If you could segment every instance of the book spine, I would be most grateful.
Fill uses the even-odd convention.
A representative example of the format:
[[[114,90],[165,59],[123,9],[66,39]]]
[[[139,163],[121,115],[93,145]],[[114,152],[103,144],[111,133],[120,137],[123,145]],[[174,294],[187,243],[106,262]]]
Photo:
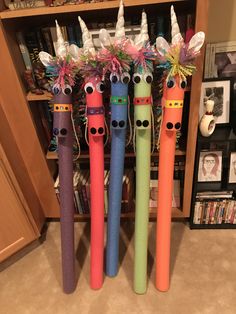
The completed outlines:
[[[199,218],[198,220],[199,216],[200,203],[198,200],[196,203],[195,201],[194,212],[193,223],[195,224],[199,224]]]
[[[28,49],[30,57],[30,59],[33,67],[33,64],[39,62],[39,45],[37,39],[36,33],[34,31],[30,31],[25,33],[25,39],[26,45]]]
[[[50,29],[49,27],[44,27],[46,28],[42,28],[42,34],[45,42],[45,46],[47,47],[45,51],[49,53],[50,55],[54,56],[55,54],[53,45],[51,36]]]
[[[210,73],[209,75],[210,69],[209,70],[210,65],[210,57],[211,49],[211,45],[209,42],[206,46],[205,57],[204,72],[204,77],[205,79],[210,77]]]
[[[20,50],[22,55],[25,66],[27,70],[32,70],[32,66],[29,52],[22,32],[16,32],[16,36],[19,47]]]

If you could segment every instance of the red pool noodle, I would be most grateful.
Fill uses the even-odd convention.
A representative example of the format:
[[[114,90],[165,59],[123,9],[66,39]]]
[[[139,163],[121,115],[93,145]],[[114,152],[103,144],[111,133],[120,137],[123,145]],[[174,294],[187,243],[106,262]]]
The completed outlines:
[[[160,146],[159,165],[158,194],[157,222],[156,245],[156,288],[161,291],[168,291],[170,282],[169,276],[170,260],[170,248],[171,226],[172,193],[173,189],[173,179],[175,155],[176,135],[176,131],[175,126],[177,122],[181,124],[182,114],[182,107],[177,105],[178,108],[174,107],[176,103],[183,105],[184,91],[179,85],[179,77],[175,76],[176,83],[175,87],[171,88],[164,87],[164,92],[162,100],[163,112],[163,118],[161,130]],[[167,123],[173,123],[174,128],[169,131],[167,127]]]
[[[91,241],[90,274],[90,285],[92,289],[100,289],[103,283],[103,265],[104,243],[104,153],[103,134],[98,134],[98,132],[94,135],[90,133],[91,128],[95,128],[97,131],[101,126],[104,131],[104,114],[97,114],[88,116],[89,151],[90,159],[90,175],[91,215]],[[86,93],[86,102],[88,108],[103,107],[102,94],[96,90],[96,84],[101,80],[93,78],[88,81],[94,85],[94,91],[90,94]]]

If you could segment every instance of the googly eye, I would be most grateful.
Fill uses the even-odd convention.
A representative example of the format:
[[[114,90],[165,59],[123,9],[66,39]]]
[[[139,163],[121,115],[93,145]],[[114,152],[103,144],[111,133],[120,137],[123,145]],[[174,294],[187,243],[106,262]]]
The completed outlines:
[[[61,91],[61,89],[59,85],[54,85],[52,88],[52,93],[55,95],[59,95]]]
[[[91,82],[87,82],[89,83],[86,83],[84,89],[86,93],[91,94],[94,92],[94,87],[92,83]]]
[[[66,84],[64,89],[62,89],[63,94],[66,95],[70,95],[72,92],[72,87],[71,86],[67,84],[67,86]]]
[[[148,73],[144,74],[144,81],[149,84],[151,84],[153,80],[153,75],[151,73]]]
[[[105,89],[105,86],[103,82],[100,82],[96,84],[96,89],[99,93],[103,93]]]
[[[121,82],[125,84],[128,84],[130,81],[130,74],[126,72],[122,74],[121,78]]]
[[[183,89],[185,89],[187,85],[187,81],[185,80],[181,80],[180,83],[180,87]]]
[[[166,84],[168,88],[173,88],[175,85],[175,79],[174,78],[170,78],[167,82]]]
[[[119,80],[119,75],[115,73],[111,73],[110,76],[110,81],[113,83],[117,83]]]
[[[136,72],[133,76],[133,83],[136,84],[137,84],[141,82],[142,78],[141,74],[137,73]]]

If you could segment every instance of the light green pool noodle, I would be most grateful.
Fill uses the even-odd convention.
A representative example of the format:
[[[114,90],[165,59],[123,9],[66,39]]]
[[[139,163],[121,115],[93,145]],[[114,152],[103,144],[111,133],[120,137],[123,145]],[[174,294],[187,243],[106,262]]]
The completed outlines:
[[[135,236],[134,275],[134,291],[139,294],[145,294],[147,287],[147,260],[148,238],[149,205],[150,183],[150,171],[151,149],[151,128],[145,128],[143,129],[136,129],[136,190],[135,213]],[[149,122],[149,126],[151,126],[151,105],[135,105],[134,108],[135,121],[139,119],[142,121],[147,119]],[[145,81],[141,80],[142,81],[134,86],[134,97],[147,97],[151,96],[151,84],[147,84]]]

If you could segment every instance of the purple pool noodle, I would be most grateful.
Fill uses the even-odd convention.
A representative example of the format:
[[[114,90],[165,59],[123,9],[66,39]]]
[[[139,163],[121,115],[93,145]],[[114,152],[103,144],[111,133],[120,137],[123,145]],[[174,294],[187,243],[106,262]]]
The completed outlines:
[[[61,226],[61,240],[62,262],[63,287],[64,293],[72,293],[75,289],[76,284],[75,279],[75,264],[74,241],[74,208],[73,185],[73,161],[72,138],[71,111],[65,112],[60,112],[54,111],[54,134],[59,131],[58,138],[59,171],[60,193],[60,204],[61,216],[60,220]],[[54,104],[71,104],[71,97],[61,94],[54,97]]]

